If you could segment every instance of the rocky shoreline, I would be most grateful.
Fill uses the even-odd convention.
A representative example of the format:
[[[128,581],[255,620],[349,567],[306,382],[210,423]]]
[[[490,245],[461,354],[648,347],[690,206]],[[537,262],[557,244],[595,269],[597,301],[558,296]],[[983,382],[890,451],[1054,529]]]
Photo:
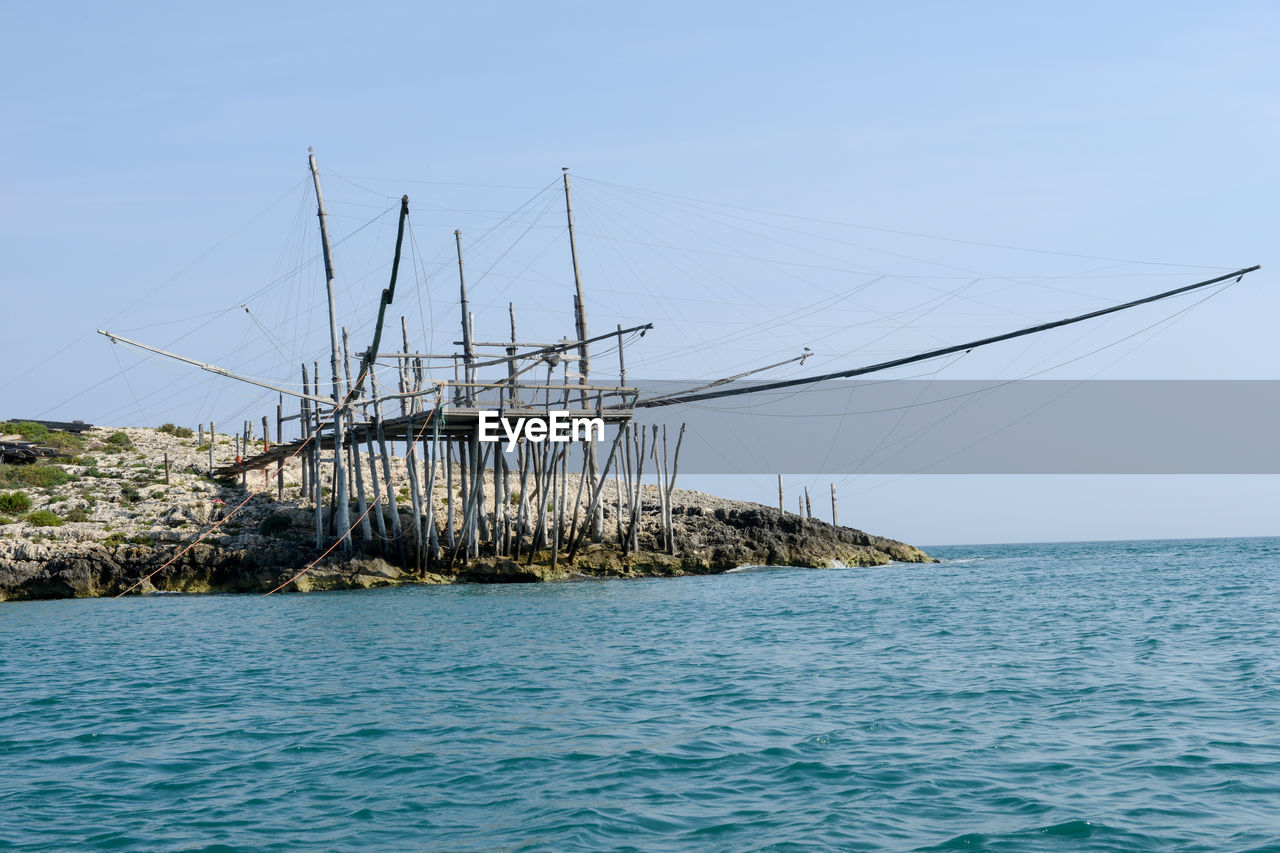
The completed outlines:
[[[175,430],[96,428],[60,450],[68,457],[25,466],[0,465],[0,601],[170,592],[207,593],[266,592],[282,584],[317,557],[312,509],[298,502],[299,466],[285,472],[285,500],[277,500],[275,479],[252,473],[246,486],[206,477],[209,448]],[[910,545],[747,502],[726,500],[695,491],[674,491],[672,516],[680,548],[674,556],[660,550],[657,508],[640,528],[640,550],[625,554],[612,542],[584,546],[571,565],[564,554],[542,552],[516,560],[486,556],[450,566],[400,568],[377,553],[361,553],[346,559],[326,559],[286,588],[291,591],[362,588],[410,583],[527,582],[718,573],[745,565],[783,565],[816,567],[884,565],[892,561],[930,563],[933,559]],[[232,461],[233,451],[228,437],[213,446],[216,464]],[[185,553],[146,581],[138,582],[185,549]],[[257,491],[238,513],[230,514],[256,487]],[[206,532],[219,520],[225,520],[211,535]],[[166,485],[164,460],[169,462]]]

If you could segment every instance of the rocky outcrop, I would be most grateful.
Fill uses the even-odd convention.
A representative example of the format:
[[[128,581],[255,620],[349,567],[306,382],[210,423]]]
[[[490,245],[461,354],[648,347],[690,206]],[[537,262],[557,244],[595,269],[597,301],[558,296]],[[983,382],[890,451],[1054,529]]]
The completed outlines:
[[[656,498],[646,495],[636,550],[624,553],[614,541],[585,545],[570,563],[567,553],[541,552],[516,559],[489,557],[404,569],[388,561],[397,554],[365,553],[344,559],[327,558],[297,578],[299,571],[317,558],[313,511],[294,502],[298,471],[285,472],[285,501],[277,501],[273,482],[264,482],[251,498],[242,486],[207,478],[207,446],[197,451],[193,442],[151,430],[128,429],[129,444],[109,445],[95,429],[82,456],[58,466],[72,478],[51,485],[23,489],[30,513],[0,524],[0,600],[102,596],[154,592],[267,592],[292,580],[286,589],[302,591],[361,588],[409,583],[522,583],[597,578],[720,573],[744,565],[785,565],[822,568],[883,565],[891,561],[932,562],[930,557],[910,545],[746,502],[728,500],[695,491],[675,490],[672,511],[677,553],[664,553]],[[58,526],[40,526],[33,518],[40,511],[60,516]],[[171,465],[167,484],[156,461],[167,455]],[[606,508],[605,531],[615,530],[616,522]],[[444,516],[442,488],[436,496],[439,519]],[[214,448],[219,456],[228,452],[221,442]]]

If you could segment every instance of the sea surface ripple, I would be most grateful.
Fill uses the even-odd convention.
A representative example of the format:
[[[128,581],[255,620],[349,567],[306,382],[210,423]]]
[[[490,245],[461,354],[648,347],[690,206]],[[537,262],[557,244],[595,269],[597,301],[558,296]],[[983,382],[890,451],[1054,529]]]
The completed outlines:
[[[0,604],[0,848],[18,850],[858,851],[863,850],[1263,851],[1280,847],[1280,539],[1249,539],[935,548],[946,563],[861,569],[741,571],[714,577],[537,585],[425,587],[362,592],[271,596],[161,596]]]

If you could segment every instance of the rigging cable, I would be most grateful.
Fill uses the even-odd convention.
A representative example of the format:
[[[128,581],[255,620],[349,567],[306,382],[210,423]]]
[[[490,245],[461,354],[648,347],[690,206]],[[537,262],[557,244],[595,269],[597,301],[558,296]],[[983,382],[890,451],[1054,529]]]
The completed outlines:
[[[1165,299],[1233,279],[1239,281],[1245,275],[1260,269],[1260,264],[1234,271],[1234,272],[1084,314],[930,351],[867,366],[790,380],[783,380],[752,387],[660,398],[636,403],[636,408],[685,403],[784,388],[841,378],[851,378],[997,343],[1081,322]]]

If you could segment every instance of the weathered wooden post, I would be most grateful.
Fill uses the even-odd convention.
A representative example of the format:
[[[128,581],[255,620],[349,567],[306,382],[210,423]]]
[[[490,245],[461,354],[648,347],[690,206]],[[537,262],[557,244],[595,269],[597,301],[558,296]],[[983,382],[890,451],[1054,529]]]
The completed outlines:
[[[778,474],[778,489],[779,507],[780,513],[785,513],[784,505],[784,501],[783,478],[781,474]]]
[[[368,515],[368,507],[359,453],[359,438],[355,431],[355,415],[352,411],[352,439],[350,449],[351,467],[357,490],[357,508],[360,515],[360,524],[363,541],[368,544],[372,539],[372,530]],[[350,366],[349,343],[348,331],[344,325],[342,331],[343,365],[348,396],[352,394],[353,385]]]
[[[299,408],[300,438],[304,443],[300,459],[301,469],[300,495],[305,499],[311,495],[311,456],[313,449],[310,439],[310,426],[311,422],[310,407],[310,402],[305,396],[300,399]],[[301,368],[303,393],[307,395],[311,394],[307,365],[302,363]]]
[[[383,422],[381,398],[375,374],[371,372],[369,376],[373,400],[375,428],[380,452],[387,507],[391,517],[391,526],[392,534],[396,542],[402,566],[405,562],[404,557],[401,525],[391,472],[390,459]]]
[[[345,422],[339,374],[340,351],[334,292],[334,267],[316,161],[313,153],[309,153],[309,163],[314,183],[321,234],[328,300],[331,352],[331,372],[333,404],[334,470],[335,525],[342,542],[343,551],[350,552],[352,547],[351,537],[346,533],[349,526],[349,513],[343,449],[344,443]]]
[[[285,457],[281,449],[281,457],[277,466],[277,484],[278,500],[284,501],[284,477]],[[280,400],[277,406],[277,428],[276,433],[278,445],[283,446],[283,395],[280,395]]]
[[[210,421],[208,473],[212,478],[214,470],[214,446],[216,443],[216,425],[214,421]]]
[[[808,486],[804,486],[804,501],[805,515],[807,519],[812,519],[812,511]]]
[[[457,252],[461,306],[461,318],[463,338],[464,355],[464,364],[463,381],[467,384],[463,393],[463,402],[469,406],[473,403],[473,389],[470,383],[474,381],[473,367],[475,355],[471,324],[471,319],[465,279],[463,258],[461,246],[460,230],[455,230],[455,239]]]
[[[369,488],[378,535],[382,545],[381,550],[385,553],[386,549],[387,529],[381,501],[376,462],[377,456],[374,449],[373,438],[373,431],[367,424],[365,428],[366,454],[370,480]]]
[[[838,517],[837,504],[836,489],[834,483],[831,483],[831,495],[832,517],[832,522],[833,526],[838,526]]]
[[[170,485],[170,466],[168,453],[165,450],[164,457],[164,482],[166,486]]]

